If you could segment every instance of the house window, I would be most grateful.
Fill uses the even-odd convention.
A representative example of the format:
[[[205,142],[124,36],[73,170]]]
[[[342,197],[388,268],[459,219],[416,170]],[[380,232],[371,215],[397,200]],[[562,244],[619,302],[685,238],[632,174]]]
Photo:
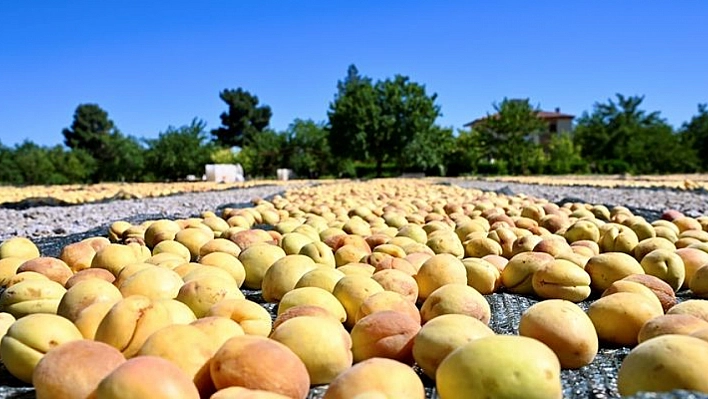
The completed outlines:
[[[552,133],[557,133],[557,123],[554,122],[549,124],[549,132]]]

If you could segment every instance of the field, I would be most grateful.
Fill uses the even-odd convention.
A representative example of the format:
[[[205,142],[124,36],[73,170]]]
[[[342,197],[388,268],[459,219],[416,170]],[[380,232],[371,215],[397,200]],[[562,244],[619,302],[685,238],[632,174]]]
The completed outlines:
[[[196,183],[6,188],[14,205],[42,198],[68,204],[173,196],[179,193],[250,188],[279,183],[287,192],[174,220],[162,217],[122,220],[79,234],[39,239],[34,243],[9,239],[0,246],[0,306],[8,331],[0,346],[4,367],[0,372],[0,398],[31,398],[38,389],[58,390],[49,380],[73,386],[72,373],[90,375],[85,363],[50,355],[56,343],[86,340],[108,344],[115,352],[131,361],[151,353],[167,359],[182,371],[159,374],[157,366],[136,370],[166,382],[168,373],[182,389],[205,397],[233,385],[279,392],[295,398],[342,398],[331,392],[359,393],[366,397],[447,398],[470,397],[468,382],[476,379],[453,362],[473,362],[487,373],[482,379],[489,397],[508,384],[518,397],[541,392],[540,397],[591,398],[620,397],[620,393],[638,398],[683,398],[680,393],[640,394],[635,387],[650,391],[681,389],[707,391],[704,373],[708,356],[708,256],[708,217],[666,212],[660,220],[646,220],[624,207],[605,207],[602,202],[557,204],[544,199],[464,188],[469,179],[426,179],[318,182],[251,182],[235,185]],[[642,188],[701,192],[708,176],[487,178],[492,181],[530,184]],[[676,353],[651,352],[639,366],[624,366],[636,348],[654,340],[666,340]],[[110,370],[95,380],[130,391],[154,384],[134,374],[126,385]],[[483,351],[499,337],[515,352],[495,345],[485,359],[465,358],[468,348]],[[58,363],[41,366],[53,379],[32,379],[34,367],[43,355]],[[231,331],[228,335],[204,326],[209,317]],[[257,369],[246,381],[230,364]],[[521,326],[543,304],[535,329]],[[450,324],[433,331],[436,318],[451,315]],[[45,328],[31,328],[33,318],[44,318]],[[383,357],[393,360],[380,364],[365,360]],[[665,372],[652,374],[652,361]],[[681,323],[665,323],[681,313]],[[619,378],[622,366],[629,377]],[[261,349],[247,349],[249,342]]]
[[[559,185],[568,186],[589,186],[611,188],[625,187],[634,188],[664,188],[684,190],[705,190],[708,186],[708,174],[677,174],[673,175],[569,175],[547,176],[506,176],[490,177],[484,178],[484,180],[522,183],[529,184]]]
[[[0,206],[13,207],[27,207],[43,205],[71,205],[125,199],[133,199],[152,198],[185,193],[194,193],[256,187],[262,185],[276,185],[286,183],[273,180],[253,180],[248,182],[232,183],[197,182],[157,183],[107,183],[84,185],[24,186],[26,187],[0,186]]]
[[[193,193],[255,187],[262,185],[285,185],[294,183],[274,180],[254,180],[240,183],[187,182],[165,183],[108,183],[84,185],[28,186],[22,187],[0,186],[0,206],[11,207],[27,207],[41,205],[70,205],[124,199],[152,198],[185,193]],[[675,175],[570,175],[548,176],[499,176],[464,178],[428,178],[427,181],[461,181],[476,179],[484,181],[505,182],[559,186],[585,186],[609,188],[621,187],[636,188],[674,189],[680,190],[697,191],[708,189],[708,174],[680,174]],[[317,180],[311,181],[301,180],[300,183],[315,183],[320,184],[338,182],[329,180]]]

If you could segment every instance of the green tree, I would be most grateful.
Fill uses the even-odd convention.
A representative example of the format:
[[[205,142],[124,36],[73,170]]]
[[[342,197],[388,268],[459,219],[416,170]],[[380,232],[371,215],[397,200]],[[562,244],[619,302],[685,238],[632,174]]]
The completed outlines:
[[[189,124],[177,128],[169,126],[166,131],[160,133],[157,139],[146,140],[148,147],[146,158],[147,169],[152,173],[157,180],[169,180],[173,181],[183,179],[190,174],[200,176],[204,173],[204,166],[211,161],[211,155],[214,150],[213,146],[207,142],[206,123],[196,118]]]
[[[708,104],[698,104],[698,114],[693,116],[690,121],[683,124],[680,133],[682,142],[687,148],[691,148],[699,154],[704,154],[708,153]],[[708,170],[708,157],[697,157],[697,161],[702,171]]]
[[[377,176],[381,176],[385,162],[396,162],[399,169],[405,168],[406,158],[399,156],[406,146],[415,141],[418,137],[431,134],[436,119],[440,114],[440,107],[435,104],[436,94],[428,95],[424,86],[411,81],[408,77],[397,75],[393,78],[373,84],[370,78],[361,76],[355,66],[351,65],[348,69],[346,78],[337,84],[338,91],[328,113],[329,121],[329,143],[334,153],[353,160],[371,161],[375,163]],[[419,142],[425,142],[426,138],[421,138]]]
[[[364,160],[369,158],[367,136],[374,134],[380,121],[381,112],[374,87],[370,78],[360,75],[355,65],[349,65],[347,75],[344,80],[338,82],[334,101],[330,103],[328,114],[329,123],[328,136],[328,141],[333,154],[339,159],[336,165],[350,165],[353,160]]]
[[[593,172],[610,173],[653,173],[676,172],[691,169],[696,161],[694,151],[682,144],[670,125],[661,117],[658,111],[648,113],[640,108],[644,98],[643,96],[634,96],[626,97],[617,93],[617,101],[610,100],[606,103],[596,103],[591,114],[585,112],[578,120],[574,135],[574,142],[582,147],[582,157],[589,162]]]
[[[456,176],[478,172],[478,166],[485,156],[485,151],[481,144],[481,139],[478,131],[473,129],[466,129],[464,130],[458,130],[457,135],[454,139],[454,143],[446,155],[446,166],[448,175]]]
[[[277,169],[283,167],[285,161],[284,156],[287,145],[287,137],[272,130],[267,129],[253,137],[249,144],[242,148],[237,157],[238,162],[242,165],[246,174],[252,177],[265,178],[276,177]]]
[[[139,140],[130,136],[124,136],[116,127],[113,121],[109,119],[108,113],[96,104],[81,104],[76,109],[71,127],[62,130],[66,145],[73,150],[83,150],[95,160],[96,167],[91,177],[92,182],[109,181],[134,181],[142,179],[144,162],[144,149],[141,145]]]
[[[449,160],[449,156],[455,149],[456,138],[454,137],[452,128],[444,128],[433,124],[431,128],[420,130],[407,145],[398,154],[398,159],[397,164],[402,166],[405,171],[416,172],[425,172],[425,174],[443,176],[447,174]]]
[[[503,163],[506,167],[508,173],[517,174],[529,174],[539,167],[541,148],[539,142],[541,133],[547,129],[546,123],[537,116],[538,109],[532,107],[528,99],[520,100],[510,100],[505,98],[500,104],[494,104],[495,114],[487,116],[473,127],[478,133],[480,142],[485,150],[485,156],[492,162]]]
[[[237,153],[230,148],[219,147],[215,147],[210,155],[210,159],[212,163],[217,164],[233,164],[237,163]]]
[[[285,133],[287,140],[287,166],[293,169],[297,176],[312,178],[316,178],[328,174],[332,165],[327,133],[324,123],[317,123],[312,120],[306,120],[296,119],[288,128]]]
[[[15,161],[15,155],[13,149],[10,148],[4,145],[0,141],[0,184],[6,184],[19,185],[25,183],[22,174]]]
[[[211,132],[218,144],[227,147],[231,147],[235,146],[242,147],[269,126],[272,113],[271,108],[266,105],[259,105],[259,98],[240,88],[234,90],[226,89],[219,93],[219,97],[228,105],[228,110],[220,115],[221,122],[223,126],[213,130]]]
[[[547,172],[551,174],[560,174],[583,173],[587,172],[587,165],[582,157],[580,146],[574,143],[570,133],[565,132],[560,134],[552,136],[548,145],[547,156],[548,154],[547,168]]]
[[[141,140],[132,136],[125,136],[119,133],[115,133],[105,138],[106,145],[106,151],[101,157],[97,159],[98,163],[97,171],[94,175],[94,181],[127,181],[132,182],[145,180],[145,155],[146,150],[142,144]]]
[[[72,124],[69,128],[65,128],[62,132],[66,146],[73,149],[83,149],[96,158],[100,158],[101,152],[105,151],[106,142],[105,138],[117,132],[113,121],[108,117],[108,113],[96,104],[80,104],[75,111]]]
[[[23,184],[33,185],[56,184],[68,182],[58,174],[55,167],[50,158],[46,149],[26,139],[24,142],[16,146],[14,152],[14,161],[22,175]]]
[[[58,176],[60,176],[61,183],[89,183],[97,167],[95,159],[89,155],[85,150],[77,149],[67,151],[61,146],[57,145],[48,149],[47,155],[54,167]]]

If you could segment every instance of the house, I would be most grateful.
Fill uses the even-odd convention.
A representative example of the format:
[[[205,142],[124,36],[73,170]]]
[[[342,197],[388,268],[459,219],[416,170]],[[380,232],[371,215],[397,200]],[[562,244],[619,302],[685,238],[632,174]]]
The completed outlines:
[[[548,123],[548,131],[537,136],[535,136],[536,142],[544,145],[548,143],[551,136],[560,133],[572,131],[574,115],[562,113],[558,106],[554,111],[538,111],[537,116]],[[486,116],[475,120],[464,125],[464,127],[472,128],[489,117],[495,118],[497,114]]]

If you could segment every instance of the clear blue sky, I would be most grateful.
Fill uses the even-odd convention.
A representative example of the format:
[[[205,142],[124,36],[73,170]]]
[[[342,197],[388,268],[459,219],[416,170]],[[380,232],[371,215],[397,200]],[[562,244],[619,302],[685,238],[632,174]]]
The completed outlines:
[[[644,110],[657,111],[676,127],[697,113],[697,104],[708,102],[708,2],[703,0],[673,1],[366,1],[252,1],[248,0],[196,1],[25,0],[0,2],[0,142],[11,146],[28,139],[45,146],[62,143],[61,129],[70,125],[75,108],[82,103],[97,103],[107,111],[123,134],[153,138],[170,126],[182,126],[197,117],[206,121],[209,129],[219,126],[219,114],[227,108],[217,95],[222,89],[243,87],[273,109],[272,128],[283,130],[296,118],[325,120],[328,106],[349,64],[356,64],[360,72],[377,80],[402,74],[426,86],[428,93],[437,93],[443,116],[438,123],[456,128],[492,110],[492,103],[505,98],[530,98],[533,104],[578,115],[617,94],[645,95]]]

